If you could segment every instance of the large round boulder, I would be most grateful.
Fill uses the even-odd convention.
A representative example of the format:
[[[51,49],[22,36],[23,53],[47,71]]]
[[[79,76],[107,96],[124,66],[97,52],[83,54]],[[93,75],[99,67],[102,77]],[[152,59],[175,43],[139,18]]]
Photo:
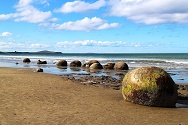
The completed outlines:
[[[89,65],[89,67],[94,63],[99,63],[99,61],[95,60],[90,60],[89,63],[88,61],[86,65]]]
[[[82,63],[78,60],[75,60],[70,63],[70,67],[81,67]]]
[[[94,63],[88,68],[93,69],[103,69],[103,66],[99,63]]]
[[[57,67],[62,66],[67,66],[67,61],[65,60],[59,60],[56,64],[56,66],[59,66]]]
[[[29,58],[24,58],[23,61],[23,63],[30,63],[31,62]]]
[[[115,63],[111,62],[109,62],[104,65],[104,69],[114,69],[114,67]]]
[[[114,68],[114,69],[119,70],[128,70],[129,68],[127,64],[124,62],[123,61],[115,63]]]
[[[122,83],[122,94],[124,99],[131,102],[138,104],[149,106],[164,107],[175,107],[175,106],[177,99],[177,87],[175,83],[168,73],[162,69],[161,68],[148,66],[149,67],[143,67],[137,68],[133,70],[128,72],[125,76]]]
[[[91,60],[88,62],[83,64],[81,67],[86,68],[90,68],[90,66],[94,63],[99,63],[99,61],[95,60]]]

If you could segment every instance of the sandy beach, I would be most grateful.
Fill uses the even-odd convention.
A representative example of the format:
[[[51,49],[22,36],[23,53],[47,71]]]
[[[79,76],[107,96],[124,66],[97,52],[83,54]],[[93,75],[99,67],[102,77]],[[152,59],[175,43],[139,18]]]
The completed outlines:
[[[57,75],[41,73],[34,72],[33,69],[20,69],[4,68],[0,68],[0,125],[25,125],[29,124],[34,125],[66,125],[70,124],[75,125],[75,124],[82,125],[138,125],[142,124],[143,125],[167,125],[165,124],[174,125],[184,125],[188,124],[188,108],[167,108],[151,107],[134,104],[124,101],[121,94],[121,90],[115,90],[105,89],[101,87],[95,87],[86,85],[82,85],[65,79]]]

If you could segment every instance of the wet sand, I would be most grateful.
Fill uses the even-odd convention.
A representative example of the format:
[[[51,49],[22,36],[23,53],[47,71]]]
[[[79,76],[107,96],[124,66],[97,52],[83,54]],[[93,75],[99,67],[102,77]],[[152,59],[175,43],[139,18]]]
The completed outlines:
[[[35,72],[31,69],[22,69],[0,68],[0,125],[25,125],[29,124],[40,125],[63,125],[72,124],[85,125],[83,124],[92,125],[113,125],[115,124],[120,125],[124,125],[128,124],[133,125],[141,124],[156,125],[160,124],[161,125],[165,124],[176,125],[184,125],[188,123],[188,108],[167,108],[151,107],[133,104],[124,100],[121,94],[121,90],[117,90],[107,89],[99,86],[97,87],[79,84],[56,75],[40,73]]]

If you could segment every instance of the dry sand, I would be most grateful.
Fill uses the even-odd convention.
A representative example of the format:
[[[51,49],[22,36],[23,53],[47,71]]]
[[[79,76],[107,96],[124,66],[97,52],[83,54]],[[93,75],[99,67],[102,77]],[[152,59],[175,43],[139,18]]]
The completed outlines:
[[[25,125],[29,124],[36,125],[66,125],[70,124],[74,125],[78,124],[79,125],[137,125],[144,124],[153,125],[181,125],[188,125],[188,108],[163,108],[143,106],[130,103],[123,100],[120,90],[111,90],[89,86],[80,85],[80,84],[69,81],[67,81],[60,76],[41,73],[33,72],[32,69],[22,69],[0,68],[0,125]]]

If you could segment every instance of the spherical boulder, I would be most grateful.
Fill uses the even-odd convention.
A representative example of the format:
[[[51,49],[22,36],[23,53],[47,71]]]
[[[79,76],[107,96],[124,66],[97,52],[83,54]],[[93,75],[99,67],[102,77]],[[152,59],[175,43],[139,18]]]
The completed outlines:
[[[31,62],[29,58],[24,58],[23,61],[23,63],[30,63]]]
[[[111,62],[107,62],[104,66],[104,69],[114,69],[114,67],[115,63]]]
[[[148,67],[143,67],[137,68],[133,70],[128,72],[125,76],[122,83],[122,94],[124,99],[131,102],[138,104],[149,106],[164,107],[175,107],[176,102],[178,93],[177,92],[177,87],[175,83],[171,77],[167,72],[162,69],[157,67],[147,66]]]
[[[99,63],[99,61],[95,60],[90,60],[89,63],[88,61],[86,65],[89,65],[89,67],[94,63]]]
[[[103,66],[99,63],[93,63],[90,67],[90,69],[103,69]]]
[[[85,63],[82,65],[80,66],[83,68],[90,68],[90,66],[94,63],[99,63],[99,61],[95,60],[90,60],[89,62]]]
[[[67,66],[67,61],[65,60],[59,60],[56,64],[56,66]]]
[[[70,67],[81,67],[82,63],[78,60],[75,60],[70,63]]]
[[[114,69],[119,70],[128,70],[129,68],[127,64],[124,62],[123,61],[115,63],[114,68]]]

